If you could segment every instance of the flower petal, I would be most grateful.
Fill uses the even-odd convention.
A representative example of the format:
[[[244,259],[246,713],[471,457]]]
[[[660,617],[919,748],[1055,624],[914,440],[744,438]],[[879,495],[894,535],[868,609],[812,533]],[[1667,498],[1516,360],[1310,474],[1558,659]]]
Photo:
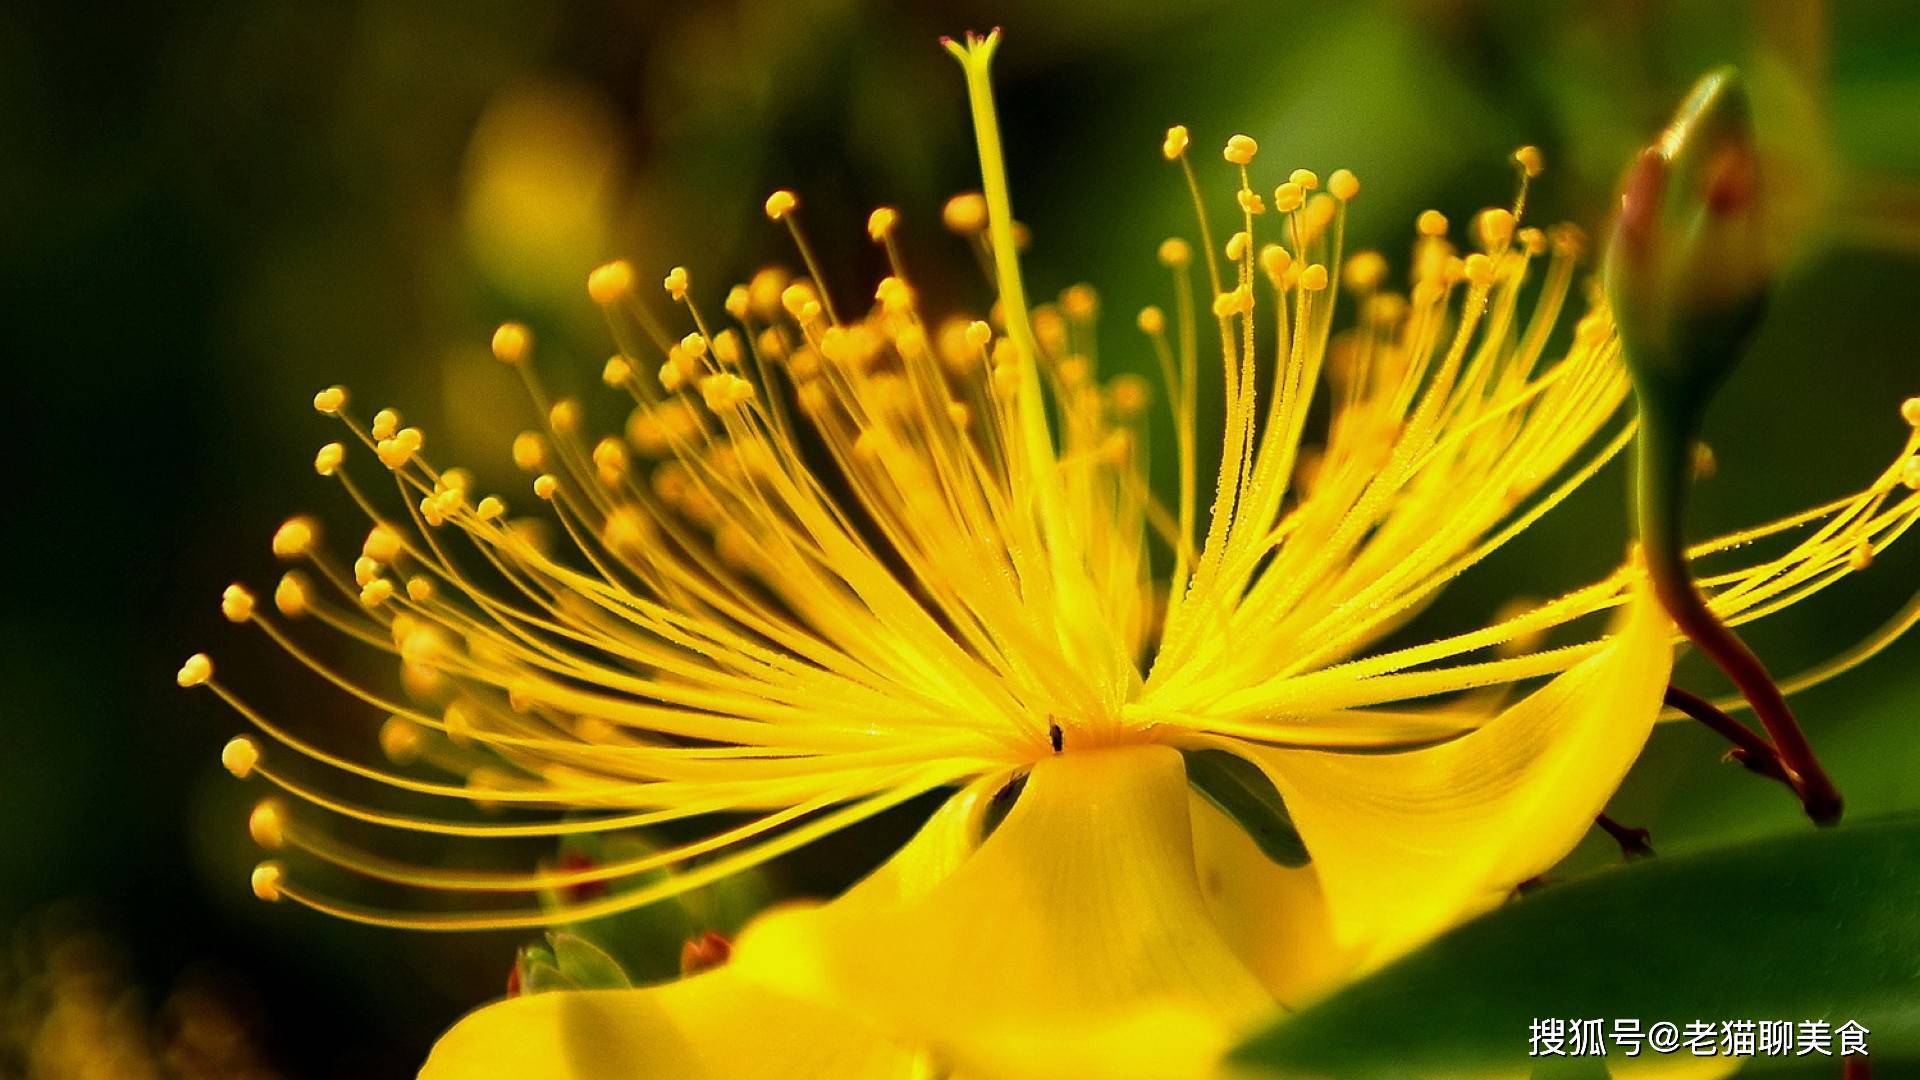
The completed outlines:
[[[1198,794],[1191,801],[1197,876],[1210,913],[1221,933],[1244,962],[1283,1006],[1296,1009],[1339,983],[1355,967],[1355,950],[1341,947],[1335,939],[1330,914],[1317,872],[1312,865],[1294,868],[1281,865],[1266,855],[1238,823]]]
[[[744,934],[733,963],[746,974],[793,995],[828,994],[827,1001],[879,1022],[897,1037],[933,1047],[952,1066],[993,1076],[1172,1077],[1205,1073],[1238,1027],[1272,1006],[1270,998],[1215,929],[1196,881],[1188,788],[1180,755],[1167,747],[1138,746],[1068,752],[1036,762],[1018,801],[998,828],[951,876],[918,894],[857,888],[826,907],[766,916]]]
[[[1368,965],[1384,962],[1451,925],[1500,903],[1515,885],[1550,868],[1585,835],[1643,746],[1660,707],[1671,664],[1668,623],[1654,598],[1636,594],[1621,628],[1602,651],[1570,668],[1477,730],[1441,745],[1396,754],[1346,754],[1242,745],[1238,750],[1262,766],[1277,785],[1314,861],[1341,944],[1365,949]]]
[[[812,1003],[793,999],[741,979],[726,968],[644,990],[560,991],[518,997],[487,1006],[469,1014],[439,1039],[420,1074],[421,1080],[513,1077],[517,1080],[630,1080],[637,1077],[673,1077],[677,1080],[805,1080],[896,1080],[913,1075],[916,1056],[853,1019]]]

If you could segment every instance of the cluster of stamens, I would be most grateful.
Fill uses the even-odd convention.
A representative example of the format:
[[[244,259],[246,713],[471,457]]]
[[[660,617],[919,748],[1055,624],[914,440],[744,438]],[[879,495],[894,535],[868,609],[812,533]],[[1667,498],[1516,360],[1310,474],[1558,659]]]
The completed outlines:
[[[1026,304],[1003,182],[950,200],[941,219],[979,254],[999,297],[986,318],[929,315],[897,246],[898,211],[875,209],[866,228],[891,265],[860,314],[841,313],[800,227],[796,195],[777,190],[764,209],[793,235],[805,275],[769,268],[725,292],[722,323],[699,306],[693,275],[675,266],[660,283],[681,328],[670,333],[626,261],[603,264],[587,280],[618,347],[601,380],[632,403],[623,432],[591,439],[580,403],[546,393],[528,327],[499,326],[491,352],[521,378],[541,424],[511,442],[541,514],[521,517],[465,470],[431,464],[425,434],[384,408],[362,426],[340,386],[317,393],[313,406],[348,429],[313,461],[369,519],[357,557],[343,565],[322,547],[317,520],[294,517],[273,535],[273,554],[291,563],[266,610],[239,584],[221,597],[227,619],[255,626],[370,713],[388,768],[336,755],[249,707],[197,654],[179,672],[181,686],[207,685],[291,755],[286,770],[247,735],[221,754],[236,777],[262,776],[294,799],[262,802],[249,824],[256,842],[402,886],[445,892],[522,893],[595,883],[628,883],[566,909],[387,910],[321,895],[276,860],[255,873],[254,890],[364,921],[435,928],[536,926],[648,904],[754,865],[927,791],[1089,745],[1205,738],[1376,750],[1467,731],[1487,713],[1475,690],[1556,673],[1603,646],[1601,635],[1546,649],[1546,633],[1624,603],[1636,568],[1469,633],[1372,656],[1365,652],[1453,578],[1543,514],[1629,443],[1628,385],[1605,309],[1588,312],[1563,360],[1543,355],[1575,278],[1580,233],[1521,224],[1539,152],[1517,151],[1518,197],[1474,217],[1464,253],[1436,210],[1419,215],[1406,289],[1392,290],[1385,256],[1343,252],[1347,209],[1361,189],[1352,172],[1294,169],[1268,195],[1253,188],[1254,139],[1237,134],[1224,146],[1242,226],[1216,246],[1182,126],[1164,140],[1199,208],[1198,238],[1160,244],[1175,303],[1137,314],[1173,423],[1180,492],[1168,506],[1145,479],[1150,381],[1133,371],[1103,377],[1094,290],[1075,284],[1051,304]],[[1809,524],[1815,535],[1776,558],[1704,579],[1732,622],[1766,614],[1858,568],[1920,515],[1920,462],[1910,438],[1900,463],[1860,495],[1702,548],[1702,556]],[[725,814],[742,815],[708,835],[613,864],[507,873],[405,863],[344,843],[316,815],[456,837],[537,839]],[[367,687],[294,638],[294,622],[312,622],[392,657],[398,692]],[[425,817],[352,801],[305,777],[307,765],[487,812]],[[1203,492],[1197,412],[1207,322],[1217,331],[1225,412],[1218,473]],[[362,450],[396,489],[381,500],[352,476]],[[1528,306],[1521,288],[1544,260],[1544,281]],[[1425,714],[1371,710],[1421,698]],[[1332,419],[1309,419],[1324,392]],[[1354,318],[1335,331],[1343,294]]]

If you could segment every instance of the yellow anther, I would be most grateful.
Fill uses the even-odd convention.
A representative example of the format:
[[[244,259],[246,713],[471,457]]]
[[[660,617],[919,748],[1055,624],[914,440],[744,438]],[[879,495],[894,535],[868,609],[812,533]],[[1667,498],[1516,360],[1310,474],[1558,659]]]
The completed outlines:
[[[1108,385],[1108,397],[1111,408],[1116,416],[1123,419],[1131,419],[1142,414],[1152,399],[1149,383],[1142,377],[1133,373],[1115,377]]]
[[[928,353],[928,340],[925,330],[918,324],[910,323],[900,327],[894,337],[894,347],[901,357],[916,357]]]
[[[729,289],[724,301],[724,308],[733,319],[745,321],[750,311],[750,290],[744,285],[735,285]]]
[[[898,220],[898,212],[889,207],[879,207],[871,212],[868,221],[867,228],[870,238],[876,243],[882,242],[893,232]]]
[[[1274,209],[1281,213],[1291,213],[1299,209],[1305,202],[1305,190],[1299,185],[1289,181],[1276,187],[1274,194]]]
[[[248,817],[248,833],[257,845],[268,850],[277,850],[284,845],[284,824],[283,813],[277,800],[269,799],[257,803]]]
[[[809,321],[813,314],[817,314],[819,306],[817,294],[809,282],[802,280],[787,285],[780,293],[780,303],[790,316],[802,322]]]
[[[1549,247],[1545,232],[1539,228],[1527,227],[1519,230],[1516,236],[1517,243],[1531,255],[1539,255],[1545,253]]]
[[[658,379],[664,389],[670,393],[676,392],[685,384],[686,380],[679,365],[670,360],[662,364],[657,373]]]
[[[1568,223],[1563,223],[1554,226],[1549,232],[1549,240],[1556,254],[1571,258],[1579,256],[1586,248],[1586,235],[1578,226]]]
[[[970,422],[971,414],[970,410],[966,404],[956,401],[948,401],[946,408],[946,412],[950,421],[956,428],[963,429],[967,428]]]
[[[774,221],[781,221],[798,206],[798,198],[791,190],[779,189],[770,194],[765,201],[764,207],[767,217]]]
[[[854,366],[855,350],[849,329],[842,327],[830,327],[821,334],[819,342],[819,353],[829,361],[844,367]]]
[[[403,550],[402,538],[396,530],[384,523],[378,523],[371,527],[362,545],[362,555],[384,564],[393,562]]]
[[[1445,215],[1436,210],[1429,209],[1421,212],[1416,219],[1416,229],[1421,235],[1431,237],[1441,237],[1446,235],[1448,228],[1448,222]]]
[[[1161,243],[1157,253],[1159,261],[1165,266],[1172,268],[1185,267],[1191,260],[1191,247],[1185,240],[1178,238],[1168,238]]]
[[[988,222],[988,208],[984,195],[978,192],[965,192],[952,196],[945,204],[942,210],[942,223],[950,231],[963,235],[976,233],[986,229]]]
[[[417,574],[406,580],[406,591],[410,599],[417,603],[425,603],[433,598],[436,587],[434,581],[425,575]]]
[[[1137,319],[1137,323],[1141,331],[1150,335],[1158,335],[1164,332],[1165,326],[1165,317],[1161,309],[1155,306],[1148,306],[1141,309]]]
[[[708,340],[701,334],[696,332],[685,335],[680,343],[680,347],[687,356],[694,362],[704,358],[708,352]]]
[[[400,430],[391,437],[380,440],[376,445],[376,455],[387,468],[397,470],[406,465],[424,444],[424,434],[418,427],[408,427]]]
[[[883,279],[876,291],[876,299],[881,303],[884,310],[890,314],[903,315],[910,313],[916,300],[914,290],[904,282],[894,277],[889,276]],[[902,322],[896,334],[904,334],[909,331],[920,332],[916,324],[909,322]]]
[[[1911,426],[1920,428],[1920,397],[1911,397],[1902,402],[1900,409],[1900,414],[1903,420]]]
[[[236,779],[247,779],[262,757],[258,746],[251,736],[242,735],[231,738],[223,747],[220,756],[221,763]]]
[[[1496,270],[1493,260],[1484,254],[1476,253],[1466,257],[1464,270],[1466,279],[1477,288],[1488,288],[1494,282]]]
[[[212,677],[213,665],[210,657],[203,653],[196,653],[189,657],[177,672],[176,681],[181,688],[189,688],[204,684]]]
[[[1211,307],[1216,317],[1224,318],[1252,310],[1252,293],[1242,285],[1231,290],[1217,294]]]
[[[1512,238],[1516,225],[1516,220],[1510,210],[1495,207],[1484,210],[1477,216],[1476,227],[1481,244],[1488,249],[1495,249],[1504,245]]]
[[[1360,184],[1355,174],[1348,169],[1336,169],[1330,176],[1328,182],[1328,191],[1338,200],[1349,201],[1358,195]]]
[[[1317,292],[1327,288],[1330,280],[1329,272],[1324,264],[1315,263],[1305,267],[1301,272],[1298,282],[1300,289],[1309,292]]]
[[[506,509],[504,502],[496,496],[489,495],[481,499],[476,506],[475,513],[478,518],[483,521],[492,521],[501,517],[505,513]]]
[[[393,595],[394,589],[390,580],[383,578],[377,578],[363,585],[358,596],[362,605],[370,608],[377,607],[387,602]]]
[[[1090,364],[1086,357],[1076,354],[1067,357],[1058,363],[1056,371],[1058,377],[1065,386],[1072,387],[1077,386],[1085,380],[1090,370]]]
[[[1287,272],[1293,265],[1292,255],[1278,244],[1268,244],[1263,246],[1259,254],[1259,262],[1263,271],[1275,288],[1284,287]]]
[[[1873,550],[1870,542],[1863,540],[1850,551],[1848,559],[1849,568],[1856,571],[1864,570],[1870,567],[1873,557]]]
[[[629,459],[624,444],[617,437],[607,436],[598,441],[592,451],[591,458],[602,478],[610,486],[616,484],[627,468]]]
[[[313,403],[316,410],[325,414],[335,414],[346,405],[348,398],[348,392],[344,387],[335,385],[318,392],[313,399]]]
[[[610,387],[619,387],[626,384],[632,376],[632,367],[625,358],[620,356],[612,356],[605,362],[601,375],[603,383]]]
[[[378,738],[383,753],[393,764],[404,765],[417,760],[423,748],[424,738],[418,726],[413,721],[401,716],[395,715],[389,717],[381,726]]]
[[[505,364],[517,364],[523,362],[529,355],[532,343],[531,334],[526,325],[516,322],[506,322],[497,327],[491,339],[491,351],[496,359]]]
[[[1258,215],[1264,213],[1265,205],[1260,195],[1248,189],[1242,189],[1236,193],[1239,204],[1243,211],[1249,214]]]
[[[1304,208],[1303,221],[1303,230],[1310,239],[1326,227],[1338,213],[1338,200],[1324,193],[1310,195]]]
[[[302,515],[288,519],[274,533],[271,543],[271,552],[283,559],[293,559],[306,554],[311,548],[319,533],[319,526],[313,518]]]
[[[609,513],[601,533],[602,544],[610,551],[620,554],[638,555],[644,553],[651,534],[651,522],[632,506],[622,506]]]
[[[685,267],[677,266],[672,268],[663,279],[663,286],[673,300],[678,301],[684,300],[689,287],[688,273]]]
[[[529,431],[519,433],[512,442],[511,455],[516,466],[525,471],[533,471],[543,467],[546,457],[546,444],[544,438],[537,433]]]
[[[803,347],[795,352],[787,361],[788,370],[795,381],[804,385],[818,375],[820,370],[820,357],[817,351],[808,347]]]
[[[1061,307],[1069,318],[1083,322],[1091,320],[1098,314],[1098,294],[1092,286],[1084,283],[1080,283],[1070,286],[1061,293]]]
[[[1189,131],[1185,125],[1173,125],[1167,129],[1163,142],[1162,151],[1165,158],[1170,161],[1177,159],[1184,153],[1190,141]]]
[[[1384,280],[1388,271],[1387,260],[1376,251],[1360,251],[1347,258],[1343,265],[1343,278],[1348,287],[1360,291],[1370,291],[1378,287]]]
[[[1252,137],[1242,134],[1237,134],[1230,137],[1222,151],[1224,159],[1233,165],[1245,166],[1251,163],[1258,151],[1258,144]]]
[[[551,428],[556,432],[565,434],[575,430],[579,423],[579,408],[577,403],[570,399],[563,399],[550,406],[548,420]]]
[[[295,572],[290,572],[282,576],[276,587],[274,594],[274,604],[282,615],[291,618],[299,618],[305,614],[307,602],[304,577]]]
[[[344,460],[345,446],[338,442],[332,442],[322,446],[316,454],[313,467],[320,476],[332,476]]]
[[[780,310],[782,293],[789,281],[789,274],[777,267],[766,267],[755,273],[747,285],[750,309],[762,319],[773,317]]]
[[[740,377],[725,373],[720,373],[701,380],[700,387],[703,399],[709,410],[718,413],[742,404],[754,396],[752,385]]]
[[[1249,234],[1244,231],[1236,231],[1225,244],[1225,254],[1228,260],[1237,263],[1247,255],[1251,242]]]
[[[1904,461],[1901,472],[1901,481],[1903,485],[1912,490],[1920,490],[1920,455],[1911,455]]]
[[[1513,155],[1513,159],[1523,172],[1526,177],[1531,178],[1537,177],[1544,170],[1544,159],[1542,153],[1536,146],[1526,145],[1517,149]]]
[[[973,320],[967,324],[964,331],[966,344],[970,350],[977,352],[984,349],[992,339],[992,329],[985,321]]]
[[[1319,178],[1314,171],[1303,168],[1299,168],[1292,171],[1289,175],[1289,182],[1309,191],[1317,189],[1319,185]]]
[[[261,863],[254,868],[250,880],[252,890],[258,899],[269,902],[276,902],[282,898],[281,884],[284,874],[282,867],[277,861],[270,860]]]
[[[223,614],[231,623],[245,623],[253,614],[255,601],[252,593],[239,583],[228,585],[222,594],[221,609]]]
[[[446,640],[437,629],[410,620],[404,634],[397,634],[401,658],[407,663],[424,666],[431,665],[439,660],[446,646]],[[401,621],[396,617],[396,629]]]
[[[1589,348],[1598,347],[1609,335],[1611,328],[1603,313],[1596,311],[1583,316],[1575,325],[1575,342]]]
[[[624,260],[613,260],[597,267],[590,272],[588,280],[589,294],[594,301],[603,305],[611,305],[618,302],[630,293],[634,283],[634,274],[631,264]]]
[[[396,410],[389,408],[384,408],[376,412],[369,425],[369,434],[376,439],[383,439],[390,438],[399,429],[401,417]]]

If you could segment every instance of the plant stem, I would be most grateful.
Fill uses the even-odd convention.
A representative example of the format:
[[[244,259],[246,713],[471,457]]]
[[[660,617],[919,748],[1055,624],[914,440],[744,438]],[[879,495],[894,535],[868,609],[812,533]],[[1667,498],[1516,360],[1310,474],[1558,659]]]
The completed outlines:
[[[1687,561],[1681,525],[1688,493],[1693,424],[1674,422],[1674,412],[1698,414],[1692,410],[1670,410],[1642,396],[1638,463],[1637,506],[1642,549],[1657,595],[1681,631],[1733,681],[1769,734],[1778,765],[1798,795],[1809,818],[1819,825],[1836,824],[1842,813],[1842,798],[1819,762],[1779,688],[1759,659],[1710,609],[1695,584]]]

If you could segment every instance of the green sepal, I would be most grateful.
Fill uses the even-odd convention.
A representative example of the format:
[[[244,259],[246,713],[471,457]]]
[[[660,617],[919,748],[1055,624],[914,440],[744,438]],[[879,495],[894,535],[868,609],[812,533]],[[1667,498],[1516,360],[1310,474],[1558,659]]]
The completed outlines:
[[[1213,749],[1183,751],[1189,783],[1200,794],[1238,824],[1269,859],[1283,866],[1297,868],[1307,865],[1311,858],[1275,786],[1256,765],[1228,751]]]
[[[635,986],[679,978],[681,946],[708,930],[732,937],[768,902],[771,893],[762,874],[749,870],[696,890],[598,919],[555,923],[555,929],[578,937],[611,958]],[[586,834],[565,837],[555,858],[544,865],[546,870],[557,871],[573,866],[597,866],[647,857],[661,848],[636,833]],[[667,880],[674,872],[663,867],[591,887],[543,890],[539,898],[544,908],[554,911],[602,896],[616,895]]]
[[[577,989],[629,989],[634,984],[619,962],[601,948],[582,936],[564,931],[552,931],[547,935],[558,969]]]
[[[581,989],[561,971],[552,947],[544,943],[531,943],[521,947],[516,957],[516,972],[517,992],[521,994],[533,994],[553,991]]]

